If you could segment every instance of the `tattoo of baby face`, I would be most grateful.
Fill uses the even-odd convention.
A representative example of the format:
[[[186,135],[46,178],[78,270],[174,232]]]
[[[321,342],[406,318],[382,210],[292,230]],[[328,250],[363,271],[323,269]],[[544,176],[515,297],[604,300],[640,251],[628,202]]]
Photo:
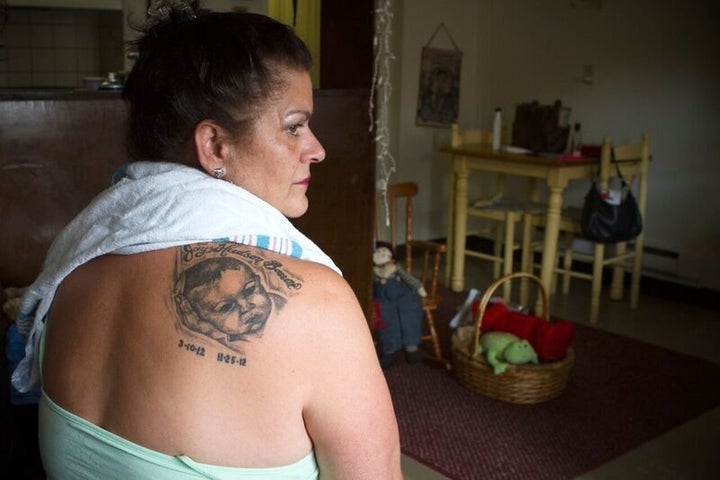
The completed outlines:
[[[194,246],[181,247],[178,251],[177,269],[174,288],[174,297],[179,319],[179,326],[216,341],[237,352],[243,353],[242,344],[262,335],[269,319],[273,313],[283,307],[291,290],[285,281],[279,289],[268,280],[278,277],[278,268],[284,278],[294,278],[293,289],[297,290],[302,284],[300,279],[284,270],[281,262],[265,260],[262,255],[230,254],[218,244],[211,244],[211,248]],[[237,252],[242,253],[242,246],[235,245]]]

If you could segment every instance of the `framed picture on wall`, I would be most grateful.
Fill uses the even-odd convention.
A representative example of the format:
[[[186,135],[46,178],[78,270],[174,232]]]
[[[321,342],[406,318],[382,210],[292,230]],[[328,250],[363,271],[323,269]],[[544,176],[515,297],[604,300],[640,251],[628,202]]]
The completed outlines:
[[[459,109],[459,89],[462,52],[458,50],[439,49],[425,46],[422,51],[416,122],[416,125],[448,127],[457,121]]]

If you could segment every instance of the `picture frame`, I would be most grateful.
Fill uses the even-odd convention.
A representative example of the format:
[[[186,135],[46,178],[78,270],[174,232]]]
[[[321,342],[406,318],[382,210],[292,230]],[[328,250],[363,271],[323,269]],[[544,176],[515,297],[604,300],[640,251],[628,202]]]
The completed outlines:
[[[420,126],[429,126],[448,127],[457,122],[459,110],[460,76],[462,57],[462,52],[458,50],[449,50],[425,46],[422,50],[416,120],[416,124]]]

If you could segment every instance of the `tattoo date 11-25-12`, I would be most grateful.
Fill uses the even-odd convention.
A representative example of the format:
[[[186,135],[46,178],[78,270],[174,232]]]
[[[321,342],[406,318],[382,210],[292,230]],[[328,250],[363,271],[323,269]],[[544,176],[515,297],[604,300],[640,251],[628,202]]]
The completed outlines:
[[[220,363],[231,364],[229,365],[247,366],[247,359],[244,357],[218,352],[215,360]],[[205,357],[205,347],[197,346],[191,343],[188,343],[179,338],[178,347],[183,349],[198,356]]]

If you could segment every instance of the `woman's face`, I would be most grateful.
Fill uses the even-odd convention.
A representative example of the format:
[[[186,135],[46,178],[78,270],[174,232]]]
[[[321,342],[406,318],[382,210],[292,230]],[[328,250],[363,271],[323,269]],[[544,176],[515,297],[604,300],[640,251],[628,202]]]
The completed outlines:
[[[276,96],[268,101],[256,120],[247,142],[237,142],[232,146],[231,161],[227,166],[226,179],[256,195],[272,205],[287,217],[293,218],[303,215],[308,207],[307,191],[310,181],[310,166],[325,159],[325,150],[309,128],[309,121],[313,111],[312,86],[309,73],[303,71],[285,70],[283,74],[286,84]]]

